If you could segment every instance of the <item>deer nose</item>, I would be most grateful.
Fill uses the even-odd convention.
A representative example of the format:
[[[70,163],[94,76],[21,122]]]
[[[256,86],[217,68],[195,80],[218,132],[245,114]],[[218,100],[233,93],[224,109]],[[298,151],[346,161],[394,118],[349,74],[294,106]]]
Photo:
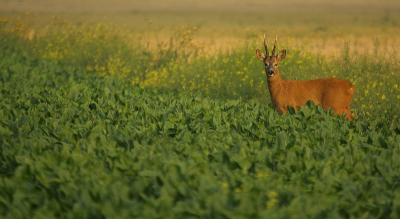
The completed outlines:
[[[270,77],[271,76],[275,73],[274,70],[268,70],[267,73]]]

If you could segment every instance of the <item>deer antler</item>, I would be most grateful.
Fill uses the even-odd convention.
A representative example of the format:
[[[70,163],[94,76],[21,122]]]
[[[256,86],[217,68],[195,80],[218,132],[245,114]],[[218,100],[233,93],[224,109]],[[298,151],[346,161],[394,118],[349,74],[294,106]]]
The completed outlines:
[[[274,46],[272,52],[272,56],[275,56],[275,51],[277,43],[277,34],[275,37],[275,41]]]
[[[269,56],[269,54],[266,41],[265,36],[265,32],[264,35],[264,44],[266,52],[266,56]]]

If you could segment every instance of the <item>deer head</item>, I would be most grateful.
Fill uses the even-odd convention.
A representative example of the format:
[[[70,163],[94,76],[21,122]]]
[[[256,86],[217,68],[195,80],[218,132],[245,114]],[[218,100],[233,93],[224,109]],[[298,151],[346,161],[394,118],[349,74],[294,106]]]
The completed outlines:
[[[266,55],[263,54],[261,50],[257,49],[256,52],[257,57],[264,63],[267,76],[268,79],[272,78],[274,75],[279,74],[278,66],[279,62],[285,58],[286,54],[286,50],[282,50],[280,53],[275,56],[275,51],[277,43],[277,36],[275,36],[275,41],[271,56],[269,54],[267,44],[265,38],[265,33],[264,36],[264,44],[266,52]]]

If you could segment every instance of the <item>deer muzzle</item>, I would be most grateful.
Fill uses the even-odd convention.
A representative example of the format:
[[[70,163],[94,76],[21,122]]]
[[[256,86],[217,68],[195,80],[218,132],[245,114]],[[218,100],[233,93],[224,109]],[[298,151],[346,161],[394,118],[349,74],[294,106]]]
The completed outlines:
[[[267,70],[266,72],[268,77],[272,77],[275,73],[275,71],[273,70]]]

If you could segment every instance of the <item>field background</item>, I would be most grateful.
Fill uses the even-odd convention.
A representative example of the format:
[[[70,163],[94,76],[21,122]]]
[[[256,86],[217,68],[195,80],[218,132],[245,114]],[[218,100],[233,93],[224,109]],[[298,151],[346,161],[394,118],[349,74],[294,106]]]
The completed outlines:
[[[351,107],[355,115],[368,121],[378,118],[383,119],[386,124],[396,126],[398,119],[395,109],[400,98],[399,88],[400,28],[400,3],[396,1],[289,1],[282,2],[262,1],[134,1],[82,1],[58,2],[46,0],[40,1],[24,1],[16,2],[2,0],[1,12],[4,23],[8,23],[10,31],[19,31],[24,38],[31,40],[33,52],[45,58],[50,58],[80,66],[102,75],[122,77],[142,87],[161,88],[171,90],[178,90],[182,93],[213,95],[223,99],[239,98],[245,100],[256,99],[268,105],[269,98],[262,66],[257,60],[254,54],[255,49],[262,47],[262,36],[265,32],[270,43],[277,33],[279,41],[278,49],[288,49],[288,55],[281,68],[283,79],[308,80],[317,78],[336,77],[346,79],[356,85],[357,92],[354,96]],[[17,23],[12,26],[12,20]]]
[[[130,30],[136,34],[140,34],[156,27],[161,27],[157,37],[169,38],[172,30],[187,23],[198,28],[195,41],[207,44],[209,49],[218,48],[228,49],[240,41],[254,37],[261,37],[264,32],[271,38],[276,34],[283,39],[290,38],[295,46],[307,46],[312,52],[320,52],[330,55],[339,54],[345,42],[349,42],[352,48],[372,53],[375,44],[379,41],[381,49],[395,50],[398,57],[400,27],[400,2],[388,0],[382,1],[310,1],[291,0],[285,1],[262,1],[258,0],[236,1],[182,1],[174,0],[158,1],[154,0],[146,1],[128,1],[124,0],[110,1],[100,0],[96,1],[92,0],[60,2],[49,0],[27,0],[19,1],[1,0],[0,13],[6,16],[14,16],[22,12],[30,12],[35,14],[35,25],[43,26],[49,23],[54,15],[71,22],[77,24],[89,21],[112,23],[119,25]],[[154,41],[155,36],[149,38]],[[148,21],[152,21],[151,26]]]
[[[398,1],[246,1],[96,1],[0,1],[0,218],[400,218],[400,61],[399,57],[400,5]],[[270,102],[263,64],[256,58],[255,49],[263,47],[262,36],[266,32],[269,44],[278,35],[278,50],[287,49],[287,56],[279,65],[283,79],[304,80],[335,77],[351,81],[357,87],[350,108],[356,120],[350,122],[309,102],[295,114],[293,109],[280,116]]]

